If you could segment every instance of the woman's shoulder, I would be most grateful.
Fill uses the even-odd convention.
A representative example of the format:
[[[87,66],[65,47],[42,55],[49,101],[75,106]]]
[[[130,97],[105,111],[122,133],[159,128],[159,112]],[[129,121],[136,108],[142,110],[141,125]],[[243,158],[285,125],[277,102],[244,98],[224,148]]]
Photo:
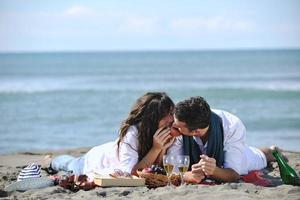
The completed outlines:
[[[138,130],[136,126],[135,125],[131,125],[128,129],[126,135],[133,135],[137,136],[138,132]]]
[[[136,126],[134,125],[132,125],[127,129],[126,134],[123,138],[122,141],[122,143],[126,142],[124,143],[131,143],[137,140],[138,134],[138,130]]]
[[[120,144],[120,148],[123,149],[128,149],[129,146],[130,148],[135,150],[136,151],[138,144],[138,130],[136,126],[130,126],[127,130],[126,134],[122,139],[121,143]]]

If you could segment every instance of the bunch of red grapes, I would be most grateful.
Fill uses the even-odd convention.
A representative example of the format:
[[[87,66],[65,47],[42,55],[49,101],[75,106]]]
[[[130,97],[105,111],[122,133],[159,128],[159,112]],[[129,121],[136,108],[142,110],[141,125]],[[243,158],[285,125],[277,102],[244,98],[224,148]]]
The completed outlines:
[[[146,168],[142,170],[142,172],[147,173],[160,174],[165,175],[167,174],[165,170],[163,170],[165,169],[157,165],[151,165],[151,167]]]

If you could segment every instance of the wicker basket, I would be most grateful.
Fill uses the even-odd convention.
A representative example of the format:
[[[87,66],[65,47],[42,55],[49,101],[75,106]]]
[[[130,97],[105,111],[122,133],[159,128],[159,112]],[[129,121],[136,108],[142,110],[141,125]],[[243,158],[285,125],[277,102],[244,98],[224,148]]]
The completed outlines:
[[[146,173],[141,171],[137,171],[138,176],[145,179],[145,182],[148,187],[153,188],[166,186],[168,182],[168,178],[166,175],[151,173]],[[181,181],[180,175],[176,174],[172,174],[171,177],[171,183],[176,186],[180,185]]]

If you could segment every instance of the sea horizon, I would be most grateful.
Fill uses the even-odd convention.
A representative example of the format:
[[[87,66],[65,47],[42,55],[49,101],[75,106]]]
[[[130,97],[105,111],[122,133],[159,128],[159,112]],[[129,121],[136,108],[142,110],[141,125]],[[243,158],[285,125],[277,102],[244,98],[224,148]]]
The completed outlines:
[[[40,54],[55,53],[53,54],[60,53],[140,53],[171,52],[180,52],[178,53],[185,52],[245,52],[250,51],[248,52],[255,51],[299,51],[300,47],[279,47],[277,48],[215,48],[209,49],[211,48],[203,49],[194,49],[190,48],[184,49],[110,49],[98,49],[92,50],[94,49],[88,50],[32,50],[34,51],[28,50],[4,51],[0,51],[0,54]]]

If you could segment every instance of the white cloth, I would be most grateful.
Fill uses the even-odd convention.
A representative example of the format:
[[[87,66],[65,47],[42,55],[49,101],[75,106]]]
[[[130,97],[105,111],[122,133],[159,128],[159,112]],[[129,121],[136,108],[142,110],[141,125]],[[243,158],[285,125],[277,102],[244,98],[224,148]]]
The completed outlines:
[[[114,171],[114,169],[119,169],[125,172],[131,173],[131,171],[134,166],[138,161],[138,154],[137,150],[138,146],[138,139],[137,141],[138,131],[135,126],[130,126],[120,145],[119,152],[118,156],[117,141],[106,143],[95,147],[88,151],[84,157],[84,162],[83,173],[87,175],[89,178],[93,179],[93,173],[95,172],[101,174],[108,174]]]
[[[224,168],[230,168],[234,170],[241,175],[248,174],[249,171],[255,170],[259,170],[265,168],[267,164],[266,157],[262,151],[254,147],[250,147],[246,145],[245,140],[246,130],[244,125],[240,119],[232,114],[228,112],[220,110],[212,109],[212,111],[218,115],[222,120],[223,127],[224,133],[224,149],[225,153],[224,164]],[[175,141],[168,151],[168,154],[175,154],[173,155],[183,154],[183,141],[182,136],[177,137]],[[204,146],[199,136],[194,138],[202,151],[203,149],[206,154],[206,146],[207,142]]]

